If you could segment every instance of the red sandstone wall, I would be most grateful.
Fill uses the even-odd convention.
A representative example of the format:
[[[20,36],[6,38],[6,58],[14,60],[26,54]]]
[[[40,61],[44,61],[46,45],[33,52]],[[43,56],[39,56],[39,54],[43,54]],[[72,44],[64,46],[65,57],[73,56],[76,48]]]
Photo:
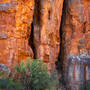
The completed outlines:
[[[18,62],[23,59],[27,59],[25,58],[29,56],[32,57],[33,57],[33,53],[32,50],[28,44],[28,40],[31,30],[31,24],[33,19],[34,5],[34,0],[0,0],[0,63],[3,63],[7,65],[12,67],[16,62]]]
[[[48,63],[48,70],[51,70],[55,68],[55,63],[58,59],[59,52],[60,52],[63,69],[63,73],[64,71],[67,79],[68,76],[69,78],[68,86],[70,86],[72,90],[73,90],[73,82],[77,84],[74,88],[77,90],[78,84],[78,82],[81,79],[85,80],[85,81],[90,79],[90,62],[89,64],[90,58],[90,0],[0,0],[0,64],[5,64],[11,67],[17,62],[19,62],[24,59],[24,61],[27,57],[36,58],[41,58],[44,62]],[[65,1],[63,12],[63,17],[61,18],[62,15],[63,1]],[[32,29],[32,37],[31,41],[29,41],[29,40],[31,32]],[[31,28],[31,23],[33,22],[33,28]],[[62,26],[61,30],[60,28],[60,23]],[[82,79],[79,75],[83,75]],[[32,43],[30,47],[29,42]],[[33,16],[34,16],[34,20],[33,21]],[[61,24],[61,20],[62,18],[62,22]],[[59,51],[61,48],[61,52]],[[68,75],[66,74],[68,71]],[[83,70],[80,69],[81,67]],[[60,45],[61,42],[61,47]]]
[[[44,62],[48,63],[50,71],[52,69],[50,68],[55,68],[55,61],[57,61],[60,45],[60,38],[59,34],[60,24],[62,14],[63,0],[52,1],[46,0],[35,0],[35,3],[34,0],[0,0],[0,47],[1,45],[0,52],[0,63],[3,63],[8,65],[9,66],[14,66],[12,65],[21,60],[26,59],[26,57],[33,57],[33,52],[37,59],[38,58],[42,58]],[[28,41],[30,37],[31,28],[31,24],[33,19],[33,15],[34,17],[34,28],[33,32],[34,36],[33,38],[34,42],[34,46],[36,51],[34,52],[28,44],[30,43]],[[35,6],[35,11],[34,9]],[[31,40],[30,42],[32,43]],[[34,15],[33,14],[34,12]]]
[[[34,43],[36,51],[36,58],[42,58],[43,61],[49,64],[49,70],[53,69],[54,67],[55,69],[55,61],[59,60],[58,59],[59,50],[60,46],[60,38],[59,34],[60,28],[60,23],[62,14],[63,0],[36,0],[35,11],[35,18],[34,33]]]

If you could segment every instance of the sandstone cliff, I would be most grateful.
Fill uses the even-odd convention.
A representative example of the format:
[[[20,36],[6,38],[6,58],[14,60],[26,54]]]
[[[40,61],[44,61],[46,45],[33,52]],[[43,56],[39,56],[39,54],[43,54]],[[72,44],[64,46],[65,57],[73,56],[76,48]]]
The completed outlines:
[[[62,67],[60,72],[63,72],[61,73],[66,82],[68,82],[68,86],[73,90],[73,88],[77,89],[80,83],[90,79],[90,0],[0,0],[0,64],[4,64],[10,67],[11,68],[17,63],[18,63],[22,60],[26,60],[27,57],[34,58],[42,58],[42,60],[48,64],[48,70],[50,71],[56,68],[56,66],[57,65],[57,67]],[[56,64],[54,63],[58,62],[56,63],[60,62],[60,64]]]
[[[30,35],[31,29],[31,24],[33,19],[34,5],[34,0],[29,0],[25,1],[21,0],[0,0],[0,63],[6,64],[7,65],[11,67],[17,62],[19,62],[21,60],[26,59],[26,57],[31,56],[29,57],[33,57],[33,52],[29,45],[28,44],[28,40]]]

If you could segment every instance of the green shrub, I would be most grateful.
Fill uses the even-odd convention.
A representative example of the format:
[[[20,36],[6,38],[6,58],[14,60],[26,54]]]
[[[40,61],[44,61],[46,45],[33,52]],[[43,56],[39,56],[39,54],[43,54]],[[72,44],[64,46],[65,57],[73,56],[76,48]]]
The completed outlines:
[[[90,80],[88,80],[80,86],[79,90],[90,90]]]
[[[15,70],[13,74],[14,74],[14,77],[9,77],[5,79],[0,79],[0,90],[57,90],[55,89],[59,82],[58,82],[57,78],[57,74],[55,70],[51,72],[51,74],[48,73],[47,69],[47,65],[40,60],[26,60],[28,61],[24,63],[23,61],[19,64],[21,65],[16,65]]]
[[[58,82],[58,80],[56,80],[56,76],[55,73],[56,75],[55,70],[52,74],[52,76],[50,76],[47,70],[47,65],[40,60],[35,60],[31,61],[26,62],[28,63],[21,62],[19,67],[18,64],[15,68],[17,72],[17,77],[19,74],[20,78],[18,79],[25,88],[25,90],[51,90],[51,88],[55,88],[57,86]]]
[[[8,78],[6,79],[0,79],[0,90],[24,90],[24,87],[18,83],[13,80],[14,79]]]

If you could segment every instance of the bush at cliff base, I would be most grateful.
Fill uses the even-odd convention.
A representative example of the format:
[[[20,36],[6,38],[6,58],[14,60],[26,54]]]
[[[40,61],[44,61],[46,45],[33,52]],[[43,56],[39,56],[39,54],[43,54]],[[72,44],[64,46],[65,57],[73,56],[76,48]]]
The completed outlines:
[[[20,84],[16,82],[11,78],[6,78],[8,79],[0,79],[0,90],[24,90],[24,87]]]
[[[29,60],[31,59],[27,60],[27,62],[23,62],[23,61],[19,64],[21,65],[16,65],[15,70],[14,80],[12,79],[8,80],[10,79],[6,80],[0,80],[0,83],[5,82],[6,84],[4,87],[7,87],[6,88],[6,89],[3,89],[2,89],[3,87],[2,87],[3,85],[1,83],[0,89],[1,87],[1,90],[53,90],[56,86],[58,86],[59,83],[57,77],[57,73],[56,71],[52,71],[50,76],[49,72],[48,74],[47,68],[47,64],[43,63],[42,60],[38,60],[34,59],[36,60]],[[9,82],[10,83],[12,84],[9,85],[9,88],[19,87],[16,89],[7,89],[8,87],[7,88]],[[23,89],[20,88],[24,87],[23,88]]]
[[[81,85],[79,90],[90,90],[90,80],[87,80],[86,82]]]

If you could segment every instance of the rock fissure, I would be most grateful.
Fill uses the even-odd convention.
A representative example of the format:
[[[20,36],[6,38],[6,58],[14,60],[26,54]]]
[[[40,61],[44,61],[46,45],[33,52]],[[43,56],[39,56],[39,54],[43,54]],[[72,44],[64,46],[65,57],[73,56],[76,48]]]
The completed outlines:
[[[34,19],[33,17],[33,21],[31,25],[31,33],[29,37],[29,45],[31,46],[33,53],[33,58],[36,59],[36,52],[34,42]]]

